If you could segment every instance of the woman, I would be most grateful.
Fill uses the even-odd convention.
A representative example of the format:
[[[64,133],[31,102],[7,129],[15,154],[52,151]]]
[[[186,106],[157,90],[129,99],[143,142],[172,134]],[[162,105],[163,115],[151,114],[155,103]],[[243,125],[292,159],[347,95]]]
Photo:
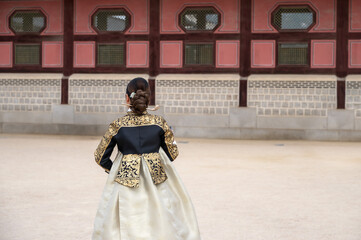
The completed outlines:
[[[149,104],[150,92],[149,86],[146,80],[142,78],[136,78],[129,82],[126,91],[126,101],[130,108],[126,115],[112,122],[95,152],[95,160],[109,174],[95,219],[93,236],[93,240],[186,240],[199,240],[200,238],[196,216],[190,199],[180,179],[171,162],[178,156],[178,149],[171,130],[164,119],[159,116],[149,114],[146,110]],[[110,158],[115,145],[118,149],[118,153],[113,163]]]

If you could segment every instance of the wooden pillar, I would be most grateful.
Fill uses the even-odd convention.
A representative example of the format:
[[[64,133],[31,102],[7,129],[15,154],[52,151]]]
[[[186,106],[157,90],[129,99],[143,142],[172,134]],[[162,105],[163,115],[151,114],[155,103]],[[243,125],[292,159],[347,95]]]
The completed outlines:
[[[337,29],[336,38],[337,42],[336,59],[336,74],[338,78],[337,85],[337,109],[345,109],[346,88],[345,87],[345,78],[347,74],[348,68],[348,39],[349,31],[348,33],[349,19],[349,0],[337,0]]]
[[[239,87],[240,87],[239,92],[239,107],[247,107],[247,78],[250,74],[250,65],[251,57],[250,53],[251,39],[251,20],[252,16],[251,15],[252,5],[251,0],[241,0],[240,23],[241,28],[240,33],[240,66],[239,73],[241,77]]]
[[[73,31],[74,21],[74,0],[67,0],[63,2],[64,6],[64,35],[63,39],[64,43],[63,48],[63,76],[61,84],[61,104],[68,104],[69,77],[73,72],[73,45],[74,35]]]
[[[149,82],[151,93],[151,100],[150,104],[155,105],[156,96],[155,93],[156,89],[155,88],[155,79],[159,72],[159,55],[160,53],[159,49],[160,43],[159,44],[160,38],[160,0],[150,0],[150,17],[149,22],[150,20],[149,43],[149,73],[150,79],[149,77]]]

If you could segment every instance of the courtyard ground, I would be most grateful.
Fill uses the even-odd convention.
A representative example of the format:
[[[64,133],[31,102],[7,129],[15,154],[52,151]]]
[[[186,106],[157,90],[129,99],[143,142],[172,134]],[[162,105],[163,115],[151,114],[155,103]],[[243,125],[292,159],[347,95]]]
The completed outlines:
[[[361,143],[353,142],[262,141],[203,139],[177,139],[180,150],[180,156],[174,163],[191,197],[197,213],[202,240],[361,240]],[[0,139],[0,240],[83,240],[90,239],[95,215],[107,174],[94,162],[93,153],[101,137],[76,136],[14,135],[1,134]]]

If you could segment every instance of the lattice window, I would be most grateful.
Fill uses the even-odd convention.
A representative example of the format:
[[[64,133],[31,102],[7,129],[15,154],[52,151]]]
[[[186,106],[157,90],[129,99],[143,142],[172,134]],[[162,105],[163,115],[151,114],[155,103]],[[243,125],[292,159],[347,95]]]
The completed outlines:
[[[185,47],[185,65],[214,65],[214,45],[212,44],[186,44]]]
[[[306,43],[280,43],[278,46],[278,64],[281,65],[307,65],[309,64],[308,57],[308,44]]]
[[[123,9],[101,9],[96,12],[93,16],[93,27],[97,30],[101,32],[123,32],[129,28],[130,24],[130,15]]]
[[[124,44],[100,44],[98,45],[97,58],[97,64],[100,65],[106,66],[107,65],[116,66],[120,66],[124,65],[124,55],[125,57],[124,50]]]
[[[187,8],[181,13],[180,18],[180,26],[184,28],[185,31],[212,31],[216,29],[219,25],[220,19],[220,14],[213,8],[209,7],[207,8]]]
[[[40,63],[40,44],[16,44],[15,47],[15,64],[24,65],[39,65]]]
[[[273,14],[273,18],[272,22],[275,28],[281,31],[293,30],[296,31],[309,30],[315,22],[315,12],[306,6],[293,7],[287,6],[282,6],[277,9]]]
[[[15,13],[11,15],[10,20],[10,28],[16,33],[40,33],[45,27],[45,16],[40,12],[42,11],[16,11]]]

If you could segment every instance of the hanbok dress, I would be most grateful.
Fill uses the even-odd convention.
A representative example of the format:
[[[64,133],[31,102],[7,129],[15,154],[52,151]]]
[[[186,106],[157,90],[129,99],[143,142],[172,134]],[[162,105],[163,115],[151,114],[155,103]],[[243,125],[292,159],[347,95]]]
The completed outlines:
[[[127,114],[111,123],[95,152],[95,161],[109,173],[101,198],[98,210],[95,219],[92,240],[200,240],[200,235],[195,212],[190,198],[181,180],[172,163],[178,155],[178,149],[172,132],[164,118],[145,112],[139,116],[132,112],[128,112]],[[119,149],[114,161],[109,160],[115,146]]]

